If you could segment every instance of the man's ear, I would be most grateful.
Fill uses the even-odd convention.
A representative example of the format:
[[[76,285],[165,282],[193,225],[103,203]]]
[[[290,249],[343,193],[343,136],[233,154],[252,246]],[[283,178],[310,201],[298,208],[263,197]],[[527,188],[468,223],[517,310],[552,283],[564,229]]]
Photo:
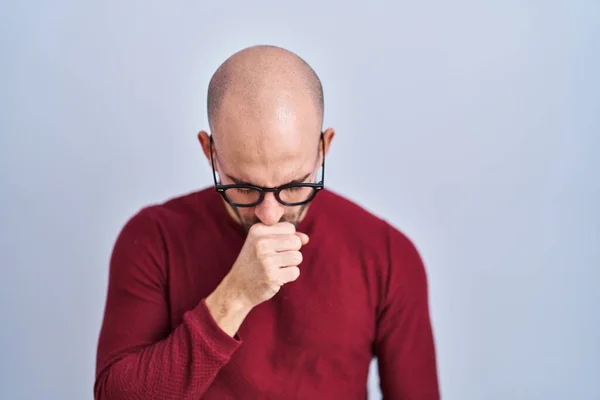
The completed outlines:
[[[212,167],[211,160],[211,156],[210,151],[211,153],[210,139],[209,134],[205,131],[200,131],[197,136],[198,140],[207,159],[210,166]]]
[[[330,148],[331,143],[335,135],[335,130],[332,128],[328,128],[323,132],[323,136],[325,151],[325,155],[326,157],[328,153]]]

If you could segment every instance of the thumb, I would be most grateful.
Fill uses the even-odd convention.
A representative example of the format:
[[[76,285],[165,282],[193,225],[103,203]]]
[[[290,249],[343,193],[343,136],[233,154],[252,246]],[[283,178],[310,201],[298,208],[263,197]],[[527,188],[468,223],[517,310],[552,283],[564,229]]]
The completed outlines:
[[[301,232],[296,232],[296,234],[301,240],[303,246],[307,244],[309,241],[309,236]]]

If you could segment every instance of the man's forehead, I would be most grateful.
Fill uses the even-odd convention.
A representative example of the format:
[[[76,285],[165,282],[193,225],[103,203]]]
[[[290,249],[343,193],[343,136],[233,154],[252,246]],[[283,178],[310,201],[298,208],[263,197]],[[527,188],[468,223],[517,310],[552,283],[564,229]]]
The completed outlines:
[[[246,159],[255,157],[284,158],[313,152],[319,140],[319,131],[310,126],[299,126],[268,124],[251,126],[249,122],[246,126],[231,126],[218,132],[214,138],[219,150],[227,153],[227,157],[236,157],[240,159]]]
[[[216,149],[223,161],[229,164],[238,164],[263,165],[267,168],[274,164],[279,167],[283,164],[294,164],[298,167],[309,159],[314,158],[318,147],[318,137],[314,135],[308,135],[296,134],[288,132],[254,135],[250,132],[238,132],[231,134],[218,134],[216,138]]]
[[[217,158],[224,173],[242,183],[247,183],[267,187],[280,186],[295,181],[304,181],[304,177],[314,170],[315,165],[319,152],[319,136],[312,133],[313,129],[307,132],[300,132],[282,131],[266,128],[260,135],[253,129],[246,131],[232,131],[219,132],[216,136],[216,146]]]
[[[227,178],[233,182],[239,184],[247,184],[265,187],[276,187],[292,183],[300,183],[305,182],[312,175],[313,171],[314,163],[302,163],[304,164],[270,165],[272,166],[260,165],[239,164],[223,170]]]

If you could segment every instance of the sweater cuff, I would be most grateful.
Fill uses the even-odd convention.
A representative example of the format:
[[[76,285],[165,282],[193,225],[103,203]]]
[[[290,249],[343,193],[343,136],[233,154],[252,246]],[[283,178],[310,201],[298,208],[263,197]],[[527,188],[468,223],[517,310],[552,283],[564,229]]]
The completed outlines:
[[[191,314],[191,319],[198,328],[206,342],[213,350],[223,356],[224,358],[229,359],[235,351],[242,343],[242,342],[237,333],[233,338],[224,332],[217,323],[208,309],[204,299],[202,299],[199,305],[193,311]]]

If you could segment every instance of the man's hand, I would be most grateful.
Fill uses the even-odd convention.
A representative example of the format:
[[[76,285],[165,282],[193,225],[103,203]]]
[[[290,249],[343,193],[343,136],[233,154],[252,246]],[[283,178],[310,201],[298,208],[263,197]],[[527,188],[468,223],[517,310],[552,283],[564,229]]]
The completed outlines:
[[[284,222],[271,226],[258,223],[252,226],[240,253],[231,270],[213,293],[207,297],[206,303],[214,318],[224,331],[233,336],[237,331],[242,322],[253,307],[273,297],[284,284],[294,281],[299,277],[300,273],[298,266],[302,261],[301,247],[308,243],[309,238],[306,234],[297,232],[291,223]]]

